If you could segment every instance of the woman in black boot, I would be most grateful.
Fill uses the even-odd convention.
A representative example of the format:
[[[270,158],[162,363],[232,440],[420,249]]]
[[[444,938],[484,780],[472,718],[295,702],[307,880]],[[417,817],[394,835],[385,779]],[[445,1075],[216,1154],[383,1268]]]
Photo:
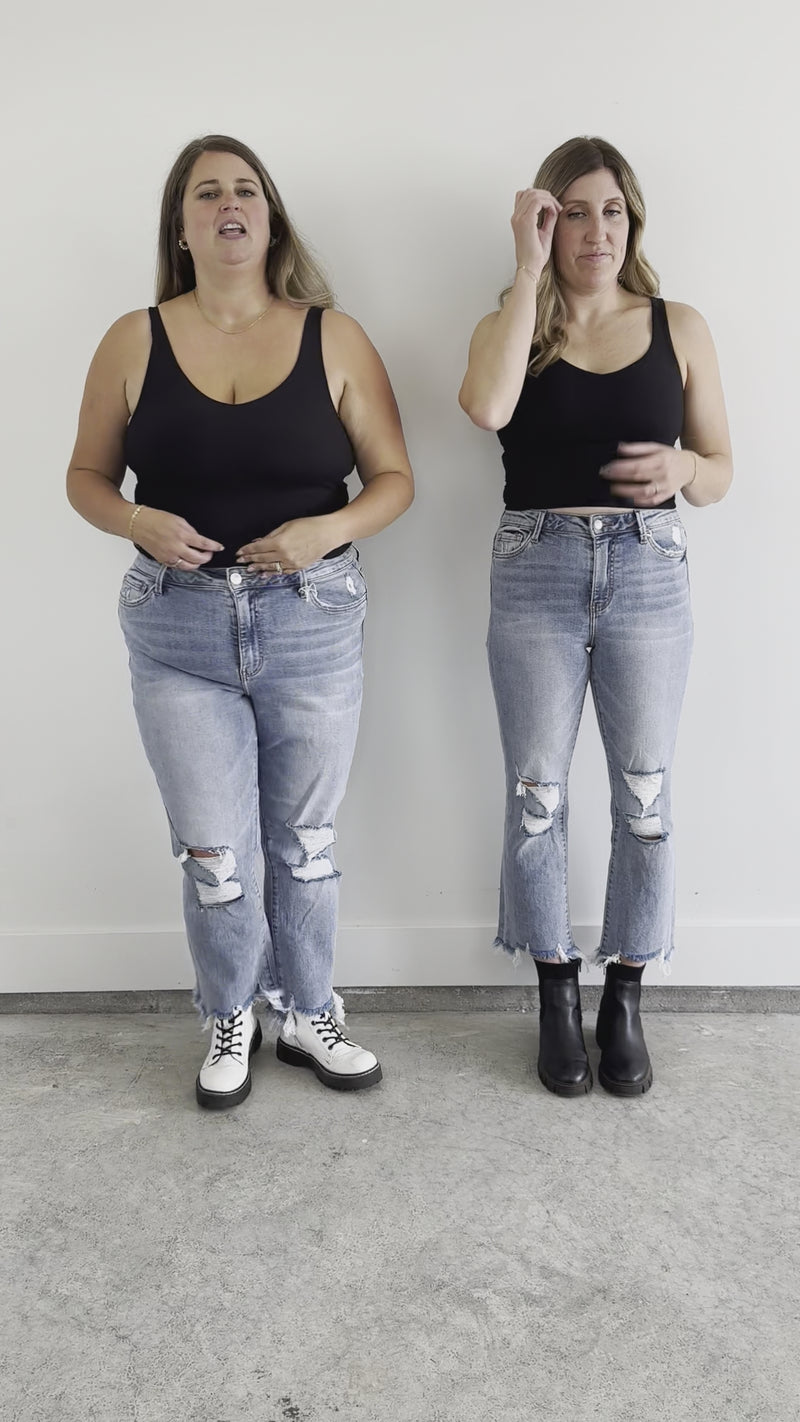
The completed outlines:
[[[505,507],[493,544],[489,658],[506,764],[507,802],[498,944],[511,954],[528,953],[538,962],[541,1012],[539,1074],[546,1088],[561,1095],[583,1095],[592,1083],[581,1028],[577,959],[567,903],[566,825],[567,779],[587,687],[591,686],[614,799],[612,846],[599,962],[608,964],[598,1028],[601,1085],[620,1095],[647,1091],[652,1074],[638,1013],[643,964],[672,956],[674,863],[670,801],[671,767],[692,639],[685,531],[675,504],[679,493],[697,507],[722,499],[733,475],[727,421],[715,353],[707,326],[696,310],[658,297],[658,278],[643,254],[644,202],[635,174],[620,153],[602,139],[574,138],[544,160],[533,187],[517,193],[511,223],[516,245],[516,274],[497,311],[482,319],[474,335],[459,401],[476,425],[499,432],[506,474]]]
[[[634,1096],[648,1091],[653,1079],[652,1068],[644,1037],[640,1014],[641,981],[645,964],[609,961],[606,965],[604,988],[596,1024],[596,1040],[601,1052],[598,1074],[601,1085],[610,1093],[625,1096]]]
[[[536,961],[539,984],[540,1015],[539,1050],[537,1067],[539,1078],[548,1090],[562,1096],[577,1096],[590,1092],[593,1082],[582,1030],[582,1018],[578,982],[580,959],[576,958],[566,962]]]

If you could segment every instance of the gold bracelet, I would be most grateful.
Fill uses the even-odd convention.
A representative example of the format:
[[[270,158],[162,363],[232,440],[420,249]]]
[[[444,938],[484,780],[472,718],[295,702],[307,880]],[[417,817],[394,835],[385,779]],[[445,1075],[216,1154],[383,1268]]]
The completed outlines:
[[[537,286],[540,278],[533,273],[525,264],[518,264],[515,271],[524,271],[534,282]]]
[[[687,483],[682,486],[682,491],[690,487],[695,481],[697,474],[697,458],[694,451],[685,451],[692,454],[694,469],[692,477]]]
[[[129,539],[133,540],[133,526],[136,519],[144,506],[136,504],[134,508],[129,521],[128,534]]]

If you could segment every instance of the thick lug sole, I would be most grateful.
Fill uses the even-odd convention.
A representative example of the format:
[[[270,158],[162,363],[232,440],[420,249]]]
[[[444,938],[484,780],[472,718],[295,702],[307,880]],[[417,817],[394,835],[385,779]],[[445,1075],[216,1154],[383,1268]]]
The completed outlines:
[[[201,1085],[199,1074],[196,1083],[196,1097],[198,1104],[206,1109],[217,1110],[223,1110],[236,1106],[246,1099],[250,1093],[252,1085],[251,1073],[248,1068],[247,1076],[240,1086],[231,1092],[219,1092],[211,1091]],[[262,1029],[258,1020],[250,1044],[248,1062],[261,1045],[262,1041]]]
[[[598,1079],[602,1087],[610,1094],[625,1097],[635,1097],[646,1093],[651,1087],[653,1080],[652,1065],[648,1070],[647,1076],[638,1082],[626,1081],[615,1081],[606,1074],[601,1065],[598,1070]]]
[[[310,1054],[302,1049],[287,1042],[280,1035],[277,1040],[276,1053],[279,1060],[287,1064],[312,1069],[321,1083],[334,1090],[351,1091],[367,1088],[380,1082],[382,1078],[382,1071],[379,1063],[369,1071],[358,1074],[335,1073],[327,1069]]]
[[[551,1077],[537,1066],[539,1079],[546,1089],[552,1093],[564,1097],[577,1097],[587,1094],[591,1091],[593,1084],[592,1072],[589,1070],[584,1080],[578,1083],[566,1083]]]

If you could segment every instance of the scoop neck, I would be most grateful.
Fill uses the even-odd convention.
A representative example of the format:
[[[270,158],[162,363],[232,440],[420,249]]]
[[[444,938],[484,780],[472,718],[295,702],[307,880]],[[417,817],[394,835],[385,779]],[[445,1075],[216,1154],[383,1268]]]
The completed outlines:
[[[655,338],[656,317],[655,310],[655,297],[650,297],[650,313],[651,319],[650,340],[644,353],[634,361],[610,371],[599,372],[587,370],[567,360],[563,356],[559,358],[560,363],[583,375],[601,379],[616,375],[634,369],[649,357],[653,349]]]
[[[301,331],[301,339],[296,359],[292,367],[282,381],[267,392],[250,400],[237,402],[220,401],[203,391],[192,381],[178,361],[162,318],[159,306],[152,308],[157,314],[163,336],[173,363],[187,385],[200,397],[219,407],[234,409],[239,409],[254,405],[268,399],[282,389],[294,375],[298,368],[303,350],[311,307],[307,308]]]

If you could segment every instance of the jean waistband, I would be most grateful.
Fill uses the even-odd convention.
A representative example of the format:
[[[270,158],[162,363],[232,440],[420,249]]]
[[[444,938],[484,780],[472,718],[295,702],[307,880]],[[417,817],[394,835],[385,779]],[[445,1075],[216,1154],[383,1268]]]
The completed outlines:
[[[543,532],[590,541],[599,537],[637,536],[641,542],[646,542],[646,528],[680,524],[680,515],[675,508],[648,510],[631,510],[591,515],[560,514],[547,510],[505,510],[500,521],[501,528],[510,526],[531,530],[535,541]]]
[[[172,567],[160,563],[142,550],[138,550],[132,567],[152,581],[159,592],[164,585],[226,590],[230,587],[252,591],[283,588],[298,589],[304,596],[310,584],[320,584],[336,576],[360,561],[356,547],[350,545],[345,552],[335,558],[324,559],[296,572],[264,575],[260,573],[252,573],[238,566],[190,570]]]

